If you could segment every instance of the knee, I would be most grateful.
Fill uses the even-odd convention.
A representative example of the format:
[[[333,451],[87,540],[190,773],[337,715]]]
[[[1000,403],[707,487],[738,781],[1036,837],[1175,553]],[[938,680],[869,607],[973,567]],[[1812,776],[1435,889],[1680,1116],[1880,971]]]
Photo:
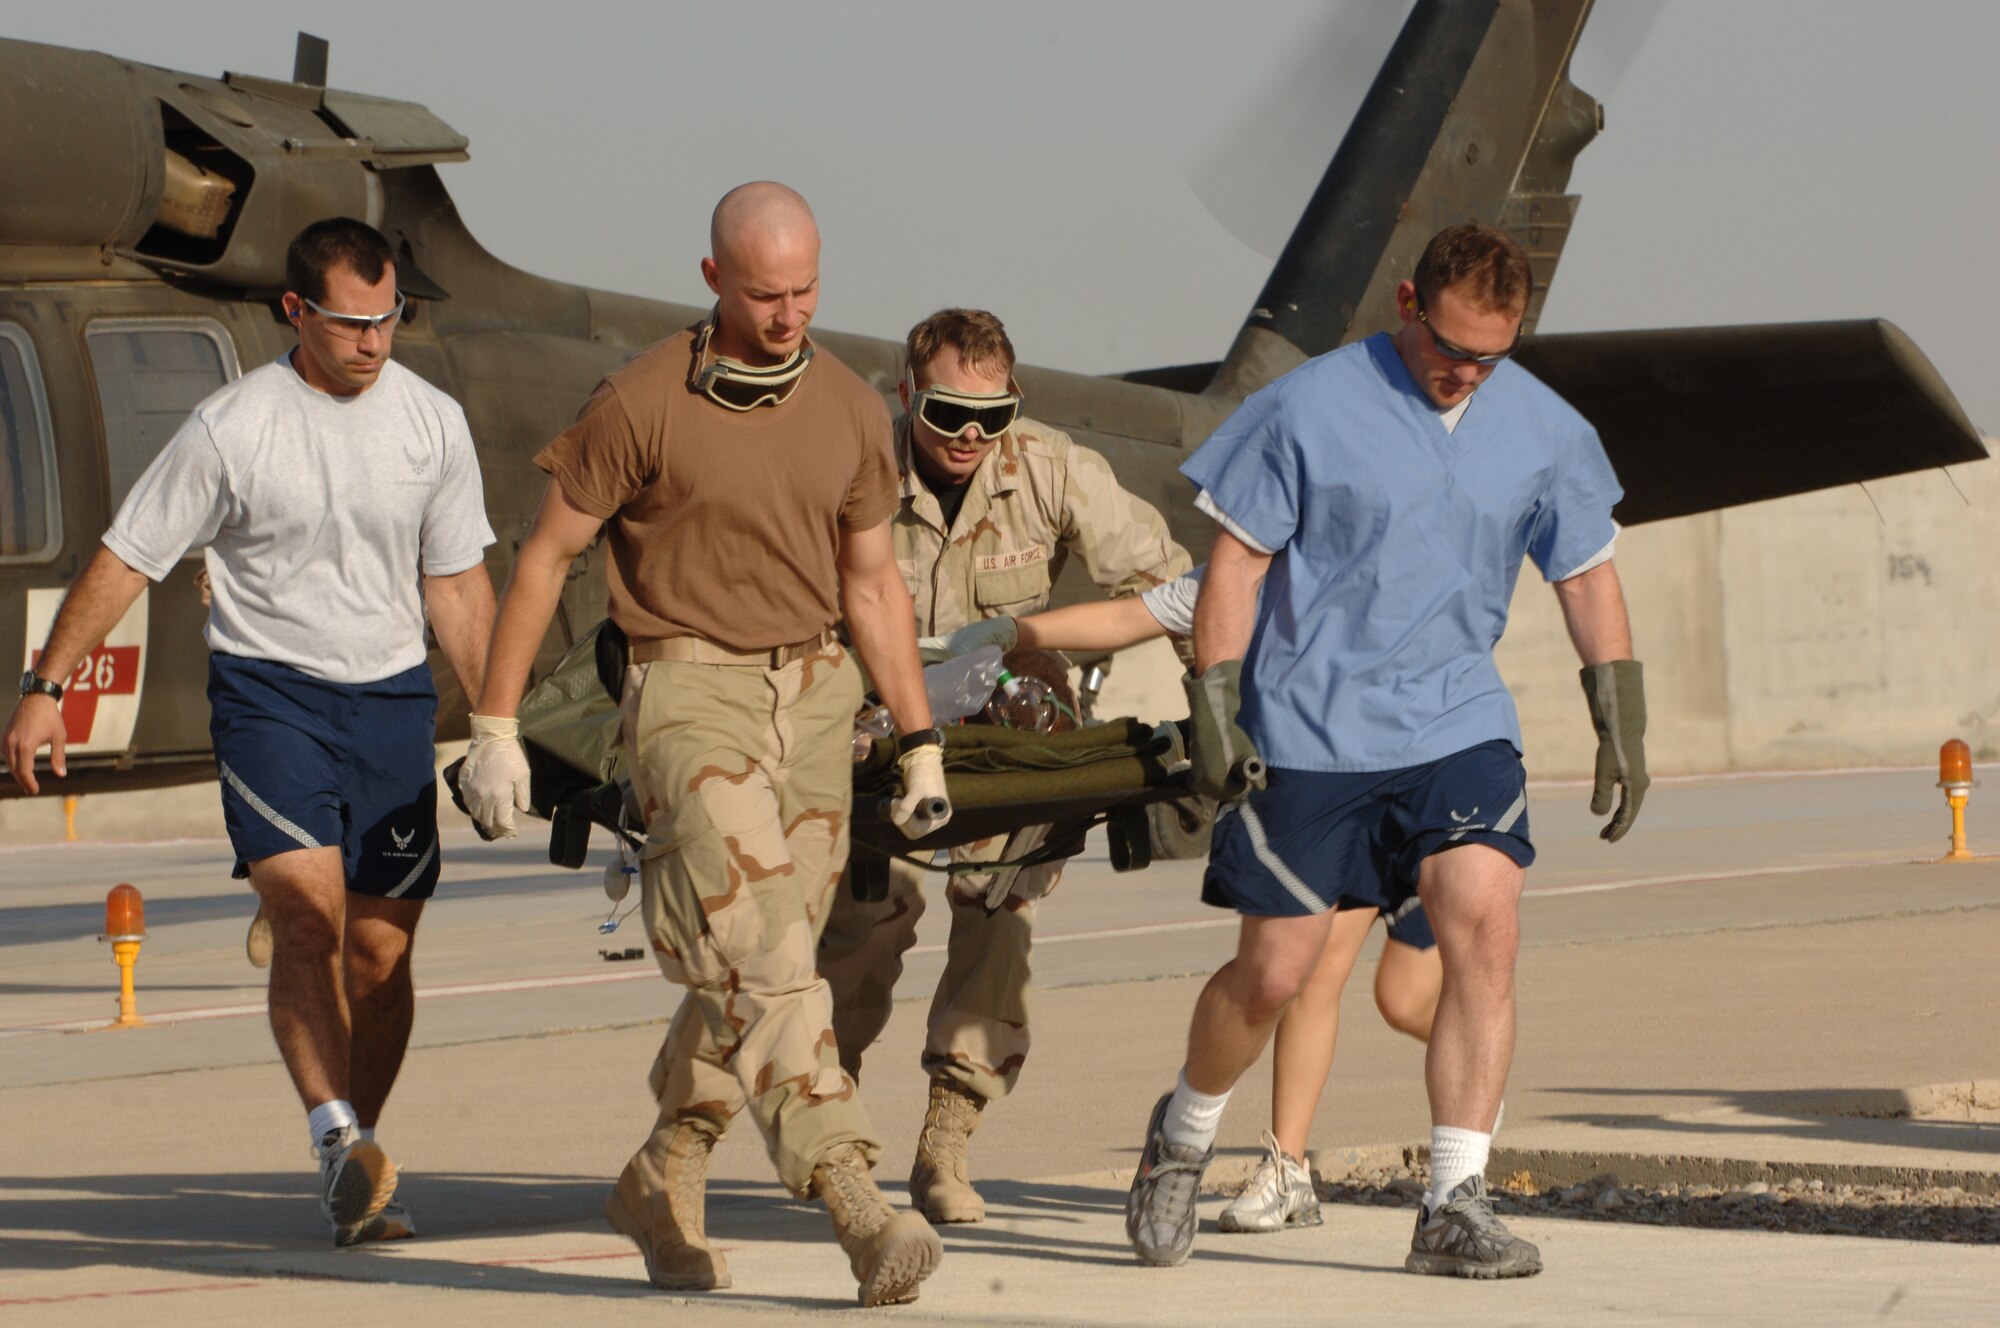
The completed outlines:
[[[343,969],[350,995],[372,1000],[383,994],[392,994],[408,986],[410,974],[410,956],[409,937],[398,931],[391,931],[386,937],[373,934],[374,929],[349,932],[343,957]]]
[[[266,909],[272,924],[274,950],[292,960],[313,963],[331,962],[341,955],[343,941],[341,920],[332,909],[308,902],[295,900],[276,907],[267,902]]]
[[[390,956],[368,951],[350,951],[344,957],[344,972],[350,998],[367,1001],[373,1004],[396,1004],[410,985],[410,967],[407,954]]]
[[[1385,1022],[1390,1028],[1420,1041],[1428,1042],[1435,1014],[1438,994],[1435,988],[1422,993],[1413,993],[1378,984],[1375,993],[1376,1004]]]
[[[1519,946],[1518,913],[1511,907],[1486,907],[1467,911],[1455,916],[1433,914],[1433,926],[1439,937],[1441,950],[1450,957],[1453,967],[1460,971],[1503,967],[1510,972]]]
[[[1279,1017],[1298,994],[1308,974],[1274,966],[1255,972],[1237,974],[1236,995],[1245,1016],[1254,1022],[1269,1022]]]

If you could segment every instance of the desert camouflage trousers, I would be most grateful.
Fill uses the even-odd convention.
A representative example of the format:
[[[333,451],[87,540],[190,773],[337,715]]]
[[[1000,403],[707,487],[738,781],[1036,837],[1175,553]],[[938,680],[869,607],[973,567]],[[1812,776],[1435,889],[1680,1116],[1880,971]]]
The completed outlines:
[[[623,717],[633,783],[648,825],[641,867],[644,918],[654,954],[667,978],[688,988],[652,1070],[651,1086],[660,1107],[657,1131],[688,1123],[719,1137],[747,1104],[784,1185],[803,1198],[817,1159],[839,1144],[858,1143],[873,1161],[881,1152],[849,1074],[838,1064],[829,988],[815,970],[815,946],[848,856],[852,718],[862,696],[857,670],[836,644],[780,668],[674,662],[633,665],[625,677]]]
[[[1039,900],[1060,882],[1061,861],[1015,872],[1003,904],[989,914],[983,899],[993,875],[956,876],[942,891],[951,913],[947,960],[930,1008],[921,1065],[931,1077],[951,1079],[988,1101],[1010,1093],[1030,1049],[1032,930]],[[938,889],[947,878],[892,859],[887,897],[879,902],[856,902],[843,883],[820,942],[819,969],[832,988],[841,1062],[850,1075],[858,1076],[862,1055],[888,1025],[897,981],[926,905],[921,885],[927,875]],[[1038,826],[951,849],[954,862],[1015,861],[1044,844],[1049,827]]]

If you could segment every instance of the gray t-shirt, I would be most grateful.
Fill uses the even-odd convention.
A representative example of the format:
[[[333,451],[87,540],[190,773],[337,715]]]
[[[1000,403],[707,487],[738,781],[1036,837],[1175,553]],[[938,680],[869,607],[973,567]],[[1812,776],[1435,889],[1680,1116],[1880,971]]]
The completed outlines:
[[[102,541],[116,556],[158,582],[190,548],[203,545],[213,593],[205,640],[215,652],[279,662],[321,679],[350,684],[380,680],[420,664],[426,656],[420,575],[452,575],[477,565],[494,536],[487,521],[477,457],[463,412],[451,398],[391,360],[370,389],[354,397],[334,397],[308,386],[284,357],[224,387],[199,405],[133,488]]]
[[[1204,563],[1172,581],[1166,582],[1142,593],[1141,598],[1145,607],[1170,635],[1184,638],[1192,636],[1195,607],[1205,567]]]

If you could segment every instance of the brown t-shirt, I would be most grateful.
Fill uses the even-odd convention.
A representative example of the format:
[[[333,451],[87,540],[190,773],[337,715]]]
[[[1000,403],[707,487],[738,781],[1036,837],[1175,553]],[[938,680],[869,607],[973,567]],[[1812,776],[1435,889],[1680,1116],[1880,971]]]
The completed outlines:
[[[635,641],[692,634],[737,650],[763,649],[807,640],[841,619],[836,555],[842,530],[864,530],[885,522],[900,504],[888,413],[883,399],[834,356],[817,347],[811,365],[787,401],[742,412],[731,411],[689,388],[693,327],[648,349],[599,385],[572,426],[538,454],[534,463],[557,479],[574,506],[607,522],[610,617]]]

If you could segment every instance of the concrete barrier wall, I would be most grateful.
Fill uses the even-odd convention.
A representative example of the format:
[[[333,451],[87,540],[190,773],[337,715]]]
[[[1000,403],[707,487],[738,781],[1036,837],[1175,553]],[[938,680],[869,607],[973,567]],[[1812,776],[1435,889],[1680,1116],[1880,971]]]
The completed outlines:
[[[1655,773],[1926,763],[1949,736],[1964,737],[1983,761],[2000,752],[2000,460],[1935,471],[1635,528],[1621,535],[1617,560],[1632,612],[1636,654],[1647,665],[1650,759]],[[1595,750],[1571,649],[1551,591],[1525,568],[1498,659],[1520,705],[1530,771],[1540,778],[1587,774]]]

